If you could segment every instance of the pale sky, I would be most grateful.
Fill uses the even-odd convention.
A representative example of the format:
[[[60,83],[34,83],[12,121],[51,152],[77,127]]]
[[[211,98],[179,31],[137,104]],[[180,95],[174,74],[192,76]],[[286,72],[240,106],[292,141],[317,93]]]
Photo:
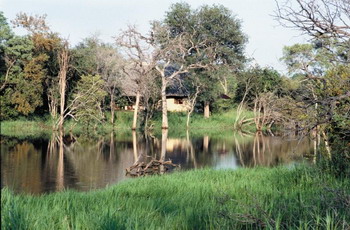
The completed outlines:
[[[59,33],[70,41],[74,45],[93,34],[98,33],[103,41],[108,42],[113,42],[112,37],[117,35],[121,30],[126,29],[127,24],[136,24],[142,32],[148,32],[150,21],[162,19],[172,3],[180,2],[172,0],[0,0],[0,11],[3,11],[8,20],[13,20],[17,13],[22,12],[34,15],[37,14],[47,14],[47,21],[50,26],[52,31]],[[242,30],[247,35],[249,40],[246,49],[247,56],[254,58],[259,65],[264,66],[270,66],[281,72],[286,72],[285,67],[279,60],[282,55],[282,50],[283,46],[307,41],[300,36],[300,32],[281,27],[271,16],[276,8],[275,0],[193,0],[181,1],[186,2],[194,8],[206,4],[210,5],[215,4],[221,4],[230,9],[235,16],[242,21]]]

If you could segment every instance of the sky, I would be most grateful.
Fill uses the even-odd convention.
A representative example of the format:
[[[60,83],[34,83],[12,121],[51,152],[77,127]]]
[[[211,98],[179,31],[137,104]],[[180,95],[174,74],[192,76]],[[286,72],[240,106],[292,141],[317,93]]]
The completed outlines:
[[[85,38],[95,34],[99,34],[101,39],[106,42],[113,42],[113,37],[118,35],[120,31],[125,30],[128,24],[136,25],[138,29],[144,33],[149,32],[149,22],[153,20],[161,20],[171,5],[180,1],[168,0],[0,0],[0,9],[8,20],[14,19],[17,13],[22,12],[33,15],[47,15],[47,21],[52,31],[57,32],[67,39],[74,45],[80,42]],[[301,36],[301,32],[282,27],[278,23],[272,16],[276,7],[275,0],[189,0],[181,2],[187,2],[194,8],[207,4],[207,5],[220,4],[230,9],[235,16],[242,21],[242,31],[248,36],[248,43],[246,47],[246,55],[255,61],[252,62],[264,67],[266,66],[271,67],[283,73],[286,73],[286,68],[279,60],[282,56],[282,50],[284,46],[302,42],[306,42],[306,38]],[[22,32],[14,30],[18,33]]]

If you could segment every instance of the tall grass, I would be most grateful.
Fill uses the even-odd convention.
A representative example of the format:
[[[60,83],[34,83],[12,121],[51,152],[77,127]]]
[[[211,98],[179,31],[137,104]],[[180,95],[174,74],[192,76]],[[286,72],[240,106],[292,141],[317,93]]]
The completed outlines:
[[[240,169],[235,171],[207,169],[176,173],[169,175],[135,179],[126,181],[119,184],[105,189],[83,193],[71,191],[67,191],[40,196],[16,195],[7,189],[2,189],[1,200],[1,229],[258,229],[262,228],[275,229],[346,229],[350,227],[350,209],[349,205],[350,182],[346,180],[336,179],[326,174],[320,174],[316,169],[304,167]]]

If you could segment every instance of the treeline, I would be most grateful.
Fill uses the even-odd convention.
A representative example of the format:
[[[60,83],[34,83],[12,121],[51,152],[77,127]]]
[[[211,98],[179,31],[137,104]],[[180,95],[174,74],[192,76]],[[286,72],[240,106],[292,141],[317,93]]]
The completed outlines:
[[[349,158],[348,146],[350,135],[350,48],[349,9],[349,2],[345,0],[336,3],[325,1],[318,2],[305,0],[292,7],[288,5],[278,5],[275,16],[285,27],[294,27],[310,36],[310,42],[306,44],[297,44],[284,48],[282,60],[288,67],[290,77],[281,76],[276,70],[251,65],[249,59],[243,53],[248,39],[241,29],[241,23],[228,9],[221,5],[205,6],[193,10],[187,3],[178,3],[171,6],[163,20],[152,22],[150,34],[141,34],[135,26],[130,26],[116,37],[114,44],[105,43],[96,37],[87,38],[74,47],[70,47],[67,41],[48,27],[44,16],[29,16],[23,13],[18,14],[12,25],[26,29],[29,34],[22,36],[15,35],[2,13],[0,17],[1,29],[0,33],[1,67],[1,120],[15,119],[21,116],[43,116],[49,114],[56,128],[62,126],[66,119],[73,119],[88,126],[97,122],[114,122],[114,111],[126,105],[131,96],[135,110],[132,128],[137,128],[140,117],[142,126],[146,128],[155,111],[162,110],[162,128],[168,128],[166,93],[169,88],[175,84],[184,88],[188,96],[188,122],[193,111],[204,112],[207,117],[209,110],[216,112],[235,108],[238,115],[232,127],[243,130],[246,124],[255,124],[257,130],[279,126],[293,131],[312,134],[318,146],[324,140],[326,152],[331,156],[332,146],[343,146],[341,151]],[[243,109],[254,110],[254,118],[244,117]]]
[[[195,10],[186,4],[173,4],[163,20],[152,22],[150,35],[140,34],[134,26],[130,26],[124,31],[116,36],[115,43],[111,44],[103,42],[96,36],[85,39],[72,48],[66,40],[48,27],[45,16],[31,16],[21,12],[10,24],[1,13],[1,120],[15,119],[22,117],[48,116],[53,120],[55,129],[63,125],[64,120],[71,119],[90,125],[99,122],[114,122],[115,110],[131,103],[135,105],[135,118],[131,128],[137,128],[137,118],[141,117],[142,125],[146,127],[154,112],[163,109],[163,128],[167,128],[166,90],[170,87],[181,87],[188,97],[188,108],[189,116],[193,111],[202,112],[219,112],[236,106],[243,97],[245,84],[244,77],[253,71],[246,67],[250,64],[244,54],[244,49],[247,39],[241,29],[240,21],[224,6],[203,6]],[[283,82],[281,76],[271,68],[254,68],[254,74],[258,74],[256,83],[266,91],[273,91],[276,85]],[[28,30],[27,35],[21,36],[14,34],[10,25]],[[269,82],[273,87],[265,88],[265,80]],[[253,100],[251,93],[243,100]],[[138,111],[140,103],[144,109]]]

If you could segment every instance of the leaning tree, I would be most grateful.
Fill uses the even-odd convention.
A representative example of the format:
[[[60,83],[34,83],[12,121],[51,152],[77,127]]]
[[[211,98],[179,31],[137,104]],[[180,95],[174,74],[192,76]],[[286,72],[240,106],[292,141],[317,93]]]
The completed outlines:
[[[275,14],[275,18],[285,27],[297,29],[311,38],[311,45],[297,45],[285,48],[283,59],[291,71],[301,73],[303,82],[302,86],[304,90],[295,99],[301,103],[306,115],[310,118],[310,122],[307,122],[307,126],[302,128],[317,134],[321,133],[325,141],[330,143],[333,147],[346,155],[345,149],[349,147],[341,148],[339,146],[346,146],[347,142],[350,138],[349,122],[350,118],[350,70],[349,66],[350,58],[350,0],[286,0],[281,4],[276,1],[277,7]],[[311,107],[314,113],[307,114]],[[348,156],[342,159],[349,161]],[[330,148],[326,149],[331,152]]]

